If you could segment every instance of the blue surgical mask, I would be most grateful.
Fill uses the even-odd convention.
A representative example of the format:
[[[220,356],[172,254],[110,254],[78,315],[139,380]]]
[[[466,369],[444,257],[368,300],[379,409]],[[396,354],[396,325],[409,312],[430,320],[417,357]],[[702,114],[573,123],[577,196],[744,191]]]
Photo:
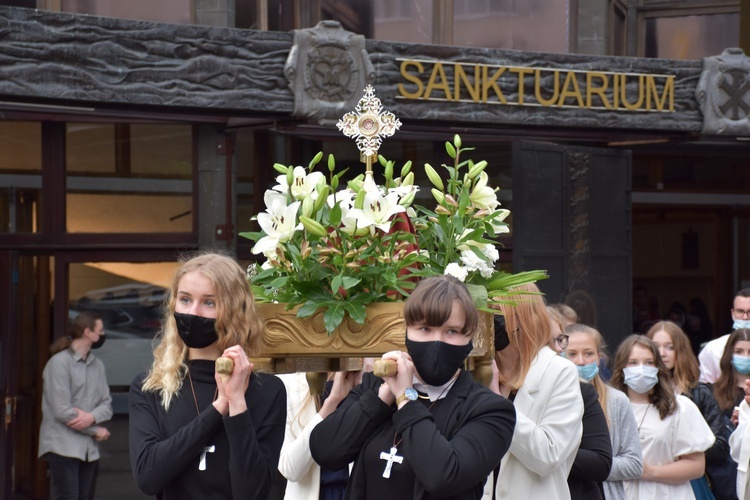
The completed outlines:
[[[746,375],[750,374],[750,356],[733,355],[732,360],[732,364],[735,370],[741,374]]]
[[[648,393],[658,382],[658,368],[654,366],[640,365],[636,366],[631,366],[623,368],[624,379],[624,383],[631,389],[637,393],[642,394]]]
[[[578,373],[580,378],[586,382],[590,382],[599,372],[598,362],[594,362],[581,366],[577,366]]]
[[[750,329],[750,320],[738,319],[734,319],[733,325],[733,329],[735,330],[746,329]]]

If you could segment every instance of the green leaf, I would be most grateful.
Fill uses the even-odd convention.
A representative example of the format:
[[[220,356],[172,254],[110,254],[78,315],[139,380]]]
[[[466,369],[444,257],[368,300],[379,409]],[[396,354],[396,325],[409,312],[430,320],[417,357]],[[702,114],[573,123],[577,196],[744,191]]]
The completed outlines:
[[[344,276],[342,279],[342,285],[341,285],[345,290],[349,290],[358,285],[362,280],[360,279],[348,276]]]
[[[328,306],[328,307],[324,314],[324,325],[329,335],[340,325],[343,320],[346,310],[343,302],[339,302]]]

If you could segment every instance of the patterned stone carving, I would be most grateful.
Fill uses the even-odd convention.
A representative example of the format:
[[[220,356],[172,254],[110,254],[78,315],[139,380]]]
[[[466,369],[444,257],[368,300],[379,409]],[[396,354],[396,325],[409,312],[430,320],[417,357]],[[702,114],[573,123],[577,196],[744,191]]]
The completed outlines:
[[[374,69],[366,51],[364,37],[344,30],[337,21],[322,21],[314,28],[294,31],[294,44],[287,59],[284,71],[294,95],[294,105],[293,116],[312,119],[321,124],[335,123],[343,113],[355,107],[359,100],[361,91],[375,79]]]
[[[719,56],[704,58],[704,68],[696,89],[696,98],[703,114],[703,122],[702,133],[717,135],[750,135],[750,60],[740,48],[728,48]]]

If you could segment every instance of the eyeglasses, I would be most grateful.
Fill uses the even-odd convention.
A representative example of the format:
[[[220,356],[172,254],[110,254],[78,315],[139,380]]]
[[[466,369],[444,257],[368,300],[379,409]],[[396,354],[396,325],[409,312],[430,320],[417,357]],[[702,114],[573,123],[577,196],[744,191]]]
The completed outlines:
[[[742,317],[747,316],[749,319],[750,317],[750,310],[734,309],[733,310],[733,314],[734,312],[737,316]]]
[[[566,349],[568,345],[569,339],[569,335],[563,334],[554,339],[557,344],[563,349]]]

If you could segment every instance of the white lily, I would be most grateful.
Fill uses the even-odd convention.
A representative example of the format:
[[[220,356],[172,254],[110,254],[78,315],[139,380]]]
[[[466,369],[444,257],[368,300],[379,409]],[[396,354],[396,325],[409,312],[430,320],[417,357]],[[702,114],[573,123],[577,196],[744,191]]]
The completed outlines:
[[[486,172],[481,172],[478,180],[471,192],[470,197],[471,202],[481,209],[487,209],[493,211],[498,207],[499,203],[496,195],[495,190],[487,185],[488,181],[488,176]]]
[[[348,216],[357,219],[357,228],[375,227],[386,233],[390,230],[391,223],[391,219],[396,213],[405,212],[405,207],[398,205],[398,193],[390,193],[384,196],[378,192],[368,192],[365,196],[364,203],[362,209],[352,208],[349,212]]]
[[[490,223],[495,233],[496,234],[510,233],[510,229],[508,225],[502,222],[510,215],[510,210],[506,209],[497,210],[498,216],[493,217]]]
[[[312,172],[308,173],[303,167],[298,166],[293,169],[293,180],[289,190],[294,200],[301,200],[311,195],[314,200],[317,196],[317,190],[315,189],[318,183],[325,178],[323,173],[319,172]]]
[[[266,236],[262,237],[250,251],[255,254],[271,252],[280,244],[289,241],[293,236],[295,232],[302,229],[302,224],[296,224],[298,210],[301,202],[294,202],[287,206],[277,196],[271,203],[266,212],[258,214],[257,219],[260,226]]]

